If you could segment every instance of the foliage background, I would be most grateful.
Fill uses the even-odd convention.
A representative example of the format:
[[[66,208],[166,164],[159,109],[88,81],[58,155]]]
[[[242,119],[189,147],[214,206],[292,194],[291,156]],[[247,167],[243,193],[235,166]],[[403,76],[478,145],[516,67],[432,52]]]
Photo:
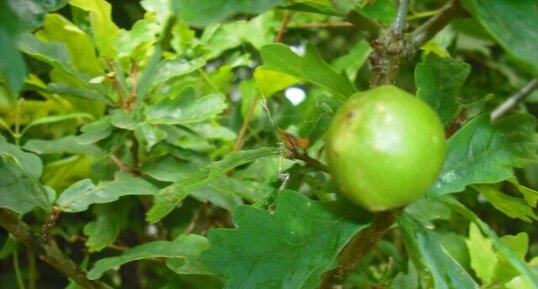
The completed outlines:
[[[538,198],[536,123],[538,92],[529,92],[517,110],[492,123],[488,115],[502,103],[538,76],[538,12],[535,0],[507,1],[446,1],[430,0],[400,1],[409,5],[402,39],[387,33],[400,8],[391,0],[359,1],[291,0],[251,1],[176,1],[154,0],[133,1],[75,0],[67,1],[7,0],[0,2],[0,226],[0,283],[3,288],[172,288],[321,288],[329,278],[323,273],[342,263],[339,252],[354,245],[354,236],[380,233],[374,247],[363,246],[363,259],[345,280],[344,288],[538,288],[536,270],[538,253],[535,209]],[[435,109],[446,127],[449,150],[444,170],[426,197],[395,213],[395,223],[378,221],[384,216],[365,212],[342,201],[324,166],[323,135],[336,109],[354,92],[367,90],[379,73],[377,63],[381,59],[393,60],[399,69],[394,83],[423,99]],[[443,13],[455,18],[427,42],[416,41],[425,22]],[[90,272],[61,273],[46,263],[55,258],[68,258]],[[299,105],[291,102],[289,87],[297,88],[307,96]],[[394,56],[386,42],[405,44]],[[29,234],[25,239],[14,233],[15,229]],[[451,13],[441,7],[457,7]]]

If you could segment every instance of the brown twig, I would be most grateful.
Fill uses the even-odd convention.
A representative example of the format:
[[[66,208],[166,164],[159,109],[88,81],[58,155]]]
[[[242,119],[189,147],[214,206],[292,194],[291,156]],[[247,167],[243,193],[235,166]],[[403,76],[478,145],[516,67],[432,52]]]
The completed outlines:
[[[490,116],[490,121],[493,122],[497,121],[513,109],[524,99],[529,95],[536,89],[538,88],[538,78],[532,80],[528,83],[518,92],[507,99],[500,105],[494,109]]]
[[[126,105],[127,109],[131,109],[133,105],[136,101],[138,86],[138,78],[139,68],[137,62],[133,60],[132,63],[132,67],[130,76],[131,80],[131,87],[129,95],[127,99],[127,103]]]
[[[289,10],[285,10],[283,18],[282,23],[278,32],[274,40],[274,42],[278,43],[282,42],[283,35],[284,35],[287,29],[290,19],[290,15]]]
[[[296,27],[303,28],[311,28],[330,27],[352,27],[353,25],[353,23],[345,21],[340,21],[342,22],[313,22],[301,24]]]
[[[105,247],[117,251],[124,252],[130,249],[128,246],[121,245],[115,244],[110,244]],[[73,235],[67,240],[72,243],[77,242],[85,242],[89,239],[85,237],[78,235]]]
[[[243,144],[246,133],[252,119],[258,101],[258,97],[254,96],[251,100],[251,102],[248,109],[247,114],[241,128],[237,138],[234,144],[233,149],[235,151],[240,150]]]
[[[355,268],[359,263],[369,252],[373,247],[381,238],[394,222],[395,218],[391,212],[381,212],[376,214],[372,223],[369,227],[361,231],[354,236],[350,242],[348,242],[338,256],[338,264],[336,268],[325,273],[322,277],[322,281],[318,289],[341,289],[345,279]]]
[[[88,289],[110,289],[111,287],[98,280],[90,280],[86,278],[86,272],[76,263],[61,252],[57,247],[50,244],[39,234],[35,232],[24,222],[18,218],[16,214],[9,210],[4,208],[0,208],[0,226],[5,229],[14,236],[17,241],[23,244],[38,255],[40,259],[50,264],[64,275],[72,280],[82,287]]]

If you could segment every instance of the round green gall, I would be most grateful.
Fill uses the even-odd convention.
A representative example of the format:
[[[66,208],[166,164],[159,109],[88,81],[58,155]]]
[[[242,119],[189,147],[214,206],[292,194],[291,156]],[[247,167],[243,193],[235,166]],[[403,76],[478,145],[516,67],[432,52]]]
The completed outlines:
[[[435,181],[443,165],[446,154],[446,143],[444,129],[436,113],[425,103],[413,95],[392,85],[386,85],[353,95],[337,112],[326,135],[326,143],[329,167],[335,181],[345,197],[354,203],[371,211],[382,211],[402,207],[423,196]]]

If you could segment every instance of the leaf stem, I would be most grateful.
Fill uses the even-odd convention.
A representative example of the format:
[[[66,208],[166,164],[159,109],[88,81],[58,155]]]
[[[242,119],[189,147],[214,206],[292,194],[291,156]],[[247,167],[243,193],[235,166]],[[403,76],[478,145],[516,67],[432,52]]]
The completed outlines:
[[[19,263],[19,257],[18,252],[16,249],[13,254],[13,262],[18,289],[25,289],[25,287],[22,276]]]
[[[83,288],[90,289],[108,289],[112,288],[100,281],[96,280],[88,280],[86,277],[86,272],[76,263],[65,255],[56,247],[45,241],[41,235],[35,232],[24,222],[18,218],[16,214],[9,210],[4,208],[0,208],[0,225],[15,237],[17,241],[23,244],[38,255],[39,258],[51,265],[67,277],[71,279]]]
[[[504,116],[513,109],[523,100],[529,95],[536,89],[538,88],[538,78],[532,80],[528,83],[519,91],[507,99],[500,105],[494,109],[490,116],[490,122],[494,122],[498,120]]]
[[[380,212],[376,214],[372,223],[369,227],[356,234],[340,253],[338,257],[338,264],[336,268],[325,273],[322,277],[322,281],[318,289],[341,289],[346,277],[351,273],[359,263],[370,251],[373,247],[389,229],[394,222],[395,218],[391,212]]]

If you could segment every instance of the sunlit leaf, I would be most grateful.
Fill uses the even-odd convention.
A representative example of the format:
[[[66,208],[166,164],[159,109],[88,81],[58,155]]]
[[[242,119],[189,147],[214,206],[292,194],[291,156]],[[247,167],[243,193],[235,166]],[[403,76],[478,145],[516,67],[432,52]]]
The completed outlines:
[[[280,44],[270,44],[265,46],[261,50],[261,54],[264,62],[263,69],[276,71],[288,74],[299,79],[313,83],[331,91],[339,100],[345,100],[356,91],[355,87],[343,73],[338,73],[328,64],[323,60],[313,45],[307,45],[306,51],[304,56],[300,56],[294,53],[291,49],[284,45]]]

